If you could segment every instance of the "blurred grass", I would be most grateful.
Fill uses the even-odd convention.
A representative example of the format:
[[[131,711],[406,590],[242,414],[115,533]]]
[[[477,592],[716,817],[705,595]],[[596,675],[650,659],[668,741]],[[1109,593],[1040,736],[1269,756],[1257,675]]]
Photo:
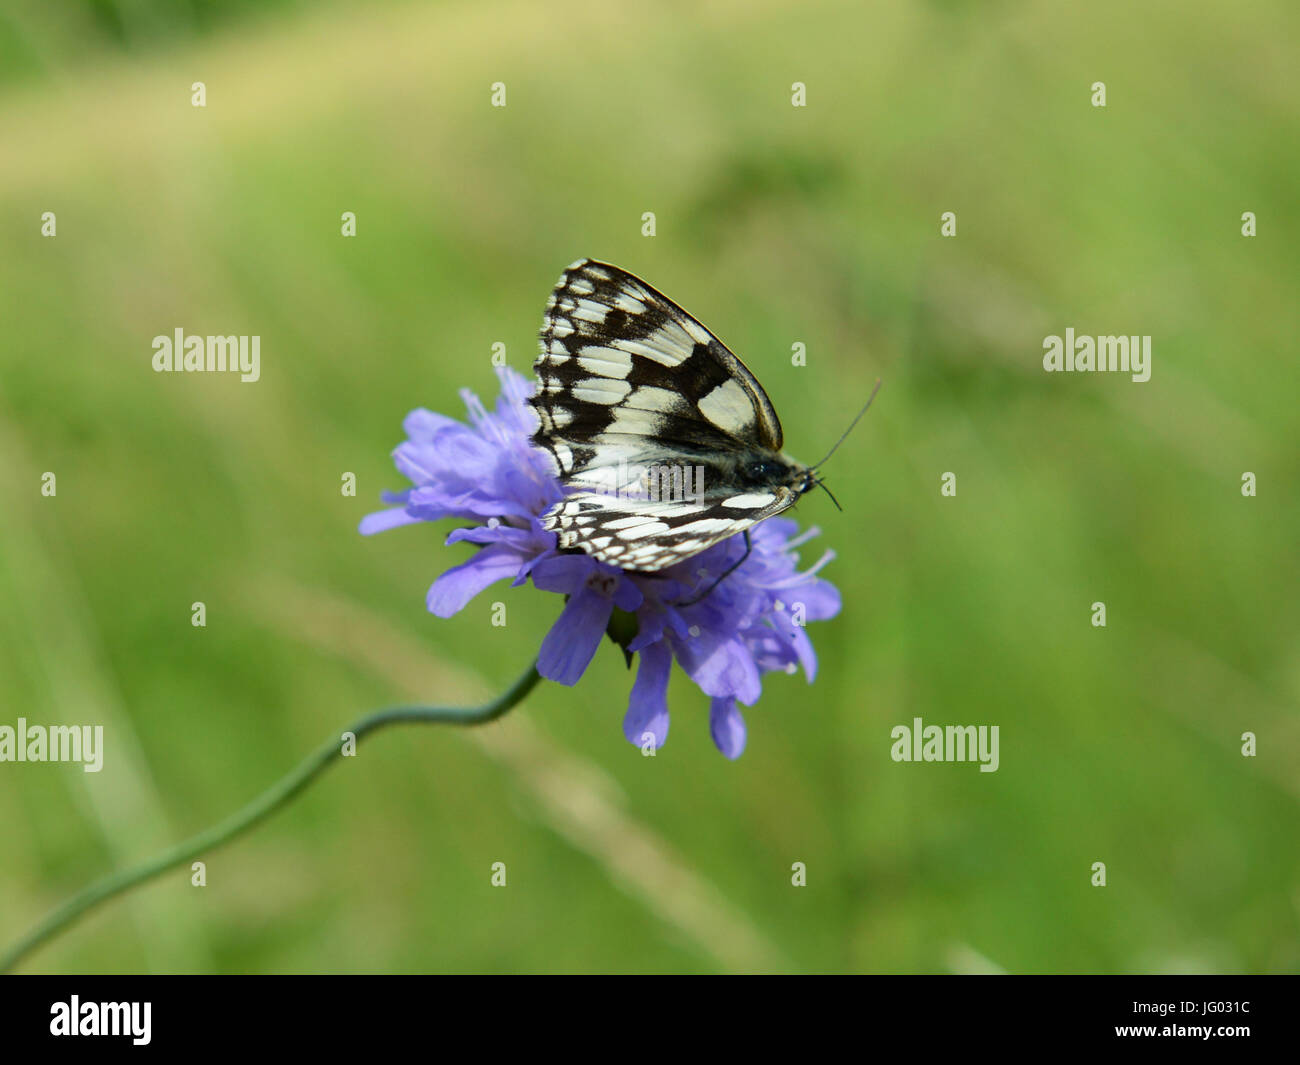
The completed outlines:
[[[553,597],[501,588],[446,622],[423,612],[427,583],[464,554],[424,528],[361,541],[355,523],[400,481],[387,458],[413,405],[459,413],[458,388],[492,394],[491,343],[526,370],[545,297],[564,263],[586,254],[621,263],[684,303],[747,360],[779,406],[792,454],[817,458],[882,375],[880,400],[828,470],[844,514],[813,497],[798,510],[836,551],[844,614],[812,631],[823,665],[816,685],[774,675],[749,719],[750,750],[733,766],[712,750],[700,693],[675,680],[671,745],[643,760],[618,728],[630,679],[610,648],[574,690],[545,686],[491,735],[384,735],[280,818],[208,861],[208,888],[195,891],[184,870],[99,913],[29,963],[37,971],[938,970],[990,964],[1012,971],[1295,971],[1299,966],[1297,579],[1297,77],[1288,51],[1300,21],[1292,6],[1061,5],[713,4],[698,12],[515,4],[224,8],[175,22],[156,5],[97,5],[89,18],[34,6],[1,17],[0,140],[0,485],[0,720],[109,723],[107,768],[0,765],[0,938],[8,940],[95,874],[224,816],[344,722],[427,681],[430,700],[500,688],[529,660],[559,607]],[[1154,335],[1152,381],[1042,374],[1042,337],[1065,330]],[[1001,726],[1001,769],[892,763],[888,730],[911,719]],[[151,373],[153,335],[260,333],[262,381]],[[510,887],[489,888],[491,862],[506,861]],[[509,626],[490,627],[489,602],[508,602]],[[508,108],[488,107],[489,84],[507,82]],[[958,212],[957,239],[937,235],[943,210]],[[1087,106],[1092,81],[1107,82],[1108,108]],[[1259,237],[1239,236],[1241,211],[1258,213]],[[808,82],[808,108],[789,107],[793,80]],[[1243,470],[1258,473],[1259,498],[1240,497]],[[358,213],[358,237],[338,236],[343,210]],[[341,472],[357,472],[358,498],[338,495]],[[44,210],[58,212],[58,238],[39,237]],[[189,106],[192,81],[207,82],[208,108]],[[189,626],[192,601],[207,602],[208,628]],[[1244,730],[1259,734],[1258,758],[1239,756]],[[58,473],[58,497],[38,495],[43,471]],[[1095,860],[1107,862],[1109,887],[1088,886]],[[1096,599],[1107,602],[1108,628],[1087,623]],[[945,470],[959,474],[955,500],[937,491]],[[808,888],[788,882],[794,860],[808,863]],[[789,365],[793,341],[807,344],[808,367]],[[639,236],[645,210],[657,212],[658,236]],[[340,619],[322,631],[318,596]]]

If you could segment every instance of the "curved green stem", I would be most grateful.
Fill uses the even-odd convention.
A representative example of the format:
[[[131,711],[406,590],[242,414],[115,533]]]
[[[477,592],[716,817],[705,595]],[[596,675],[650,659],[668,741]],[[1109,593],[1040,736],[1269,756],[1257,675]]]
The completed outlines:
[[[138,865],[103,877],[51,912],[41,923],[0,956],[0,973],[10,971],[20,960],[97,905],[147,881],[173,867],[205,853],[210,853],[260,822],[293,799],[342,755],[342,738],[327,741],[295,769],[228,819]],[[469,708],[416,706],[385,709],[364,716],[344,731],[354,734],[356,741],[388,725],[406,723],[476,725],[493,721],[514,707],[531,691],[540,678],[535,663],[501,696],[481,706]]]

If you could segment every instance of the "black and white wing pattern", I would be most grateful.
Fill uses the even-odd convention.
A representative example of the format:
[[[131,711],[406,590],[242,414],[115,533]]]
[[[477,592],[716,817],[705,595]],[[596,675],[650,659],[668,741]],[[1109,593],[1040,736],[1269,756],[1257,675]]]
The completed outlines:
[[[567,496],[543,515],[542,525],[558,534],[560,548],[576,549],[624,569],[655,571],[678,562],[791,506],[815,482],[812,471],[781,454],[782,429],[768,396],[739,359],[691,315],[645,282],[613,265],[583,259],[566,269],[548,302],[535,369],[540,380],[531,402],[541,420],[532,442],[549,455]]]

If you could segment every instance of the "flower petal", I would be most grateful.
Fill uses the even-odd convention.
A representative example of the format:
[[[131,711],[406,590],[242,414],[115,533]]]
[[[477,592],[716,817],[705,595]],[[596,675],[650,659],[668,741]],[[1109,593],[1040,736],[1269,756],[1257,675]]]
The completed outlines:
[[[566,554],[552,556],[537,563],[531,575],[535,585],[540,589],[554,592],[571,593],[586,585],[588,578],[594,575],[600,570],[601,564],[591,557],[584,554]]]
[[[367,535],[410,524],[418,523],[424,519],[411,516],[404,507],[372,513],[365,516],[359,524],[360,534]]]
[[[571,686],[579,680],[593,657],[610,619],[613,607],[612,599],[590,589],[583,587],[571,596],[559,618],[543,640],[538,659],[538,670],[544,677]]]
[[[664,628],[669,616],[667,610],[662,608],[656,609],[653,608],[637,612],[637,620],[638,628],[636,634],[627,646],[627,651],[638,652],[652,644],[658,642],[663,638]]]
[[[418,443],[430,443],[436,433],[447,428],[465,429],[463,425],[450,417],[430,411],[424,408],[416,408],[407,415],[403,422],[403,429],[411,440]]]
[[[460,528],[450,531],[445,542],[449,545],[461,541],[481,544],[496,543],[506,543],[511,545],[522,554],[526,553],[531,554],[541,549],[536,534],[530,529],[523,529],[505,524],[494,518],[485,525]]]
[[[744,720],[733,699],[727,698],[715,698],[711,700],[710,715],[710,732],[716,747],[729,759],[737,759],[743,752],[746,746],[747,732]]]
[[[633,580],[623,576],[619,580],[613,591],[613,598],[616,605],[621,609],[628,612],[635,612],[642,604],[644,596]]]
[[[819,579],[807,584],[786,589],[780,596],[790,609],[794,609],[796,604],[802,604],[802,614],[805,621],[827,620],[837,615],[841,608],[841,599],[838,589],[827,581]]]
[[[757,666],[751,651],[741,639],[705,630],[699,636],[677,641],[675,647],[684,668],[706,694],[717,697],[734,697],[748,705],[753,703],[761,694],[761,683]]]
[[[666,740],[669,726],[669,718],[666,695],[672,659],[670,651],[664,644],[658,643],[646,648],[640,655],[637,676],[631,691],[628,708],[623,723],[624,733],[629,742],[639,747],[649,740],[654,748],[662,747]]]
[[[809,683],[812,683],[815,678],[817,670],[817,657],[810,639],[803,628],[799,628],[793,636],[793,647]]]
[[[429,611],[439,617],[447,618],[457,613],[477,594],[493,583],[516,575],[523,561],[519,553],[507,544],[495,544],[483,548],[468,561],[443,573],[432,585],[427,596],[427,606]]]

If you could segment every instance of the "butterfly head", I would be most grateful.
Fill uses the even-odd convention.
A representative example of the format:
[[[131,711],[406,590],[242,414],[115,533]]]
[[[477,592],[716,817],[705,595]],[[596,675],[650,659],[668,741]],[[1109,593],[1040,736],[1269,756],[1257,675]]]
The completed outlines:
[[[788,487],[800,495],[809,491],[818,484],[814,471],[782,454],[766,454],[748,457],[737,469],[738,479],[748,487],[756,489],[768,489],[778,487]]]

